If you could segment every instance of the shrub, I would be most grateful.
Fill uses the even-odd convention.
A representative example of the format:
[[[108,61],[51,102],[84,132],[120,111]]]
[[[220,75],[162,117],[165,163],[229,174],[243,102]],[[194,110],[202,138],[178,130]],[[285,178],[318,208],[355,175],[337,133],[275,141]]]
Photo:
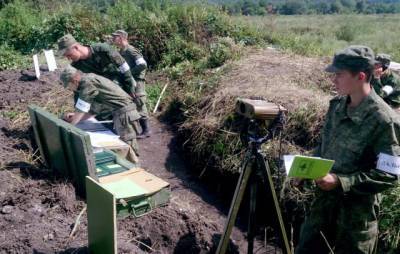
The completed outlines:
[[[8,69],[14,69],[27,67],[27,63],[29,63],[32,61],[29,61],[20,53],[7,45],[4,45],[0,46],[0,71]]]
[[[160,65],[164,67],[171,66],[186,60],[193,61],[197,61],[201,59],[206,56],[205,49],[199,45],[193,42],[185,40],[181,36],[177,35],[167,42],[166,48],[166,53],[163,54],[162,60]]]
[[[347,24],[342,26],[336,31],[336,38],[339,40],[343,40],[347,42],[350,42],[354,40],[355,36],[354,31],[355,33],[355,29],[353,29],[353,27]]]
[[[211,68],[213,68],[221,66],[228,60],[233,58],[235,54],[234,50],[236,45],[232,39],[228,37],[224,37],[226,38],[218,38],[218,40],[210,45],[210,55],[208,59],[207,66]]]

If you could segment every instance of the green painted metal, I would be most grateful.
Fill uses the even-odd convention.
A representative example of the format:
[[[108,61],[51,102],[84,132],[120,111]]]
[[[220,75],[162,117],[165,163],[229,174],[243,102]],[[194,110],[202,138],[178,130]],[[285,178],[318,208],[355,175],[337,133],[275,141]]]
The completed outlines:
[[[136,168],[136,165],[119,156],[112,151],[106,150],[100,153],[93,154],[89,135],[81,130],[39,107],[35,106],[29,106],[28,108],[35,136],[41,155],[47,166],[53,168],[55,172],[71,179],[79,195],[85,196],[86,192],[86,175],[98,182],[100,178],[112,175],[117,175],[130,169]],[[98,183],[102,188],[108,192],[112,193],[117,201],[116,205],[117,217],[124,217],[130,215],[138,217],[150,212],[153,208],[167,204],[170,197],[170,190],[168,184],[161,185],[156,191],[149,191],[144,187],[137,184],[132,180],[128,179],[128,175],[121,175],[121,178],[111,183]],[[157,178],[152,175],[152,179]]]
[[[95,162],[90,141],[89,135],[72,125],[60,119],[54,115],[37,106],[31,105],[28,109],[34,131],[36,143],[38,144],[42,157],[46,164],[59,174],[71,179],[78,193],[83,196],[85,195],[85,177],[88,175],[94,179],[98,179],[95,173]]]
[[[105,189],[96,181],[90,177],[86,177],[87,209],[88,231],[89,252],[95,254],[105,253],[112,254],[117,253],[117,234],[116,211],[116,202],[113,194]]]

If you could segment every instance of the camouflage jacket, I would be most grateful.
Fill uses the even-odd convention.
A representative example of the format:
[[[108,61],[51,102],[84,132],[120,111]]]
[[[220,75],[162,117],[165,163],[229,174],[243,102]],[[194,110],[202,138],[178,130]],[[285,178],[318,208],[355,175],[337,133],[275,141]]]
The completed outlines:
[[[371,83],[377,94],[383,98],[385,102],[386,102],[392,107],[396,108],[400,107],[400,77],[396,74],[389,70],[383,75],[382,75],[380,79],[373,78],[371,82]],[[393,91],[389,94],[385,93],[383,88],[386,86],[390,86]]]
[[[85,73],[94,73],[105,77],[111,80],[119,83],[124,90],[128,93],[134,93],[135,91],[136,83],[132,76],[129,66],[121,55],[109,45],[104,43],[96,43],[89,46],[91,52],[91,56],[87,59],[74,62],[71,65],[76,68]]]
[[[147,67],[147,64],[142,55],[136,48],[130,45],[128,45],[128,46],[120,50],[121,55],[126,61],[129,65],[133,76],[136,80],[144,80],[145,78],[146,71]]]
[[[116,84],[110,80],[96,74],[91,73],[87,74],[82,74],[82,77],[78,87],[77,93],[78,97],[75,107],[78,112],[82,112],[89,113],[95,115],[102,113],[112,112],[125,106],[129,105],[133,103],[131,97]]]
[[[384,161],[382,155],[389,155],[390,160],[396,160],[400,154],[400,147],[398,142],[400,139],[400,122],[397,115],[372,89],[369,95],[355,108],[348,108],[349,97],[337,97],[331,100],[325,123],[321,135],[321,143],[319,147],[316,151],[316,155],[325,158],[335,160],[335,162],[331,172],[337,175],[344,193],[370,195],[378,193],[390,187],[394,187],[398,180],[398,175],[387,173],[387,170],[378,169],[377,159]]]

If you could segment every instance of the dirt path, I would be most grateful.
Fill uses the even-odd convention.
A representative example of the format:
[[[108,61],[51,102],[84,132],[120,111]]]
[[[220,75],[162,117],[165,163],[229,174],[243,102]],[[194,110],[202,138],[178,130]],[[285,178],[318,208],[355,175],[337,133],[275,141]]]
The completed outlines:
[[[173,253],[195,253],[214,252],[218,244],[219,238],[225,224],[226,216],[221,211],[227,212],[229,208],[219,205],[224,202],[215,198],[215,194],[208,191],[203,184],[199,182],[197,178],[190,174],[185,165],[180,155],[181,148],[178,145],[173,132],[164,124],[154,119],[151,121],[153,133],[151,138],[140,141],[142,166],[150,172],[164,179],[170,183],[172,192],[171,202],[168,207],[160,209],[155,215],[150,215],[157,218],[160,215],[162,222],[163,220],[168,224],[164,226],[175,228],[172,232],[168,231],[170,237],[178,239]],[[235,228],[232,234],[231,240],[230,253],[246,253],[247,243],[244,233]],[[171,253],[169,250],[170,246],[160,246],[160,252],[165,253]],[[163,232],[154,232],[157,234],[152,237],[153,240],[164,236]],[[257,241],[256,249],[262,253],[266,252]],[[156,221],[154,220],[148,222],[151,223]]]
[[[19,124],[27,120],[26,106],[32,102],[47,108],[64,106],[71,103],[70,95],[57,85],[57,74],[43,74],[41,81],[23,79],[19,72],[0,72],[1,83],[0,126],[1,153],[0,174],[0,253],[87,253],[87,221],[85,212],[76,231],[71,235],[77,216],[85,205],[84,201],[77,198],[73,187],[67,180],[55,177],[52,171],[36,164],[29,137],[28,124]],[[146,216],[136,219],[128,218],[118,221],[118,245],[119,253],[214,253],[224,226],[228,205],[220,206],[221,202],[187,170],[180,156],[179,148],[174,137],[174,133],[156,119],[152,119],[153,136],[140,142],[142,167],[171,183],[172,196],[169,205],[158,209]],[[229,253],[246,253],[246,244],[245,233],[236,228],[233,232]],[[256,247],[257,253],[269,253],[258,241]],[[17,115],[12,118],[8,117],[10,113]]]

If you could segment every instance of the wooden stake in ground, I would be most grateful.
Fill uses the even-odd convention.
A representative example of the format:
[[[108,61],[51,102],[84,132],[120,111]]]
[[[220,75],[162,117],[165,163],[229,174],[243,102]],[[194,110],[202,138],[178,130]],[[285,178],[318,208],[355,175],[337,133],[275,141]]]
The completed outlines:
[[[158,100],[153,111],[153,114],[156,112],[162,97],[168,85],[168,83],[166,83],[161,92]]]
[[[38,80],[40,77],[40,71],[39,66],[38,55],[36,54],[34,55],[33,56],[34,67],[35,71],[36,77]]]
[[[49,49],[51,50],[44,50],[44,52],[46,60],[48,67],[48,68],[50,72],[56,70],[57,68],[57,66],[53,51],[53,50]]]

